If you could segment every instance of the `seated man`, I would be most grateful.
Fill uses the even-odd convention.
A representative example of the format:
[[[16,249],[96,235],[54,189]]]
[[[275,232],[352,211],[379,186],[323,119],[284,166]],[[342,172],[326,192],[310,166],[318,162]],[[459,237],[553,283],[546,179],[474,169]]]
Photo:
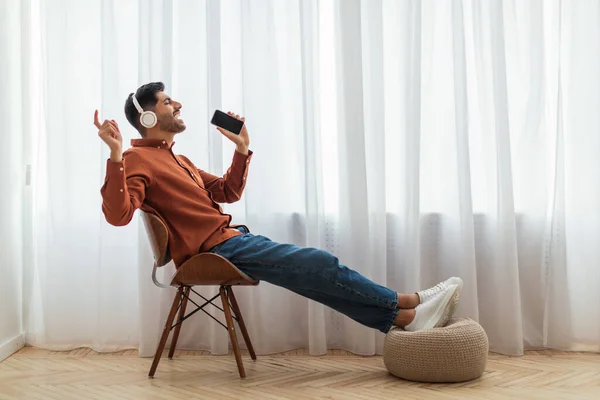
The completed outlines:
[[[122,153],[122,137],[117,123],[113,120],[106,120],[101,124],[95,111],[94,121],[101,139],[109,146],[111,155],[107,163],[105,182],[101,190],[103,201],[102,208],[107,221],[116,227],[130,223],[136,208],[157,213],[165,220],[170,236],[170,251],[176,267],[198,252],[214,252],[226,258],[252,278],[280,286],[330,307],[367,326],[387,333],[393,325],[411,331],[443,326],[454,312],[463,280],[454,277],[429,289],[411,294],[400,293],[375,283],[349,268],[340,264],[335,256],[323,250],[276,243],[265,237],[251,234],[244,228],[230,227],[231,216],[223,213],[218,203],[231,203],[241,199],[252,154],[249,148],[249,135],[245,125],[239,135],[217,128],[223,135],[236,144],[231,166],[223,177],[217,177],[195,167],[189,159],[172,151],[174,136],[184,131],[186,126],[180,116],[182,105],[165,94],[163,82],[145,84],[127,98],[124,109],[128,121],[143,137],[132,141],[132,148]],[[246,121],[237,115],[228,113],[239,120]]]

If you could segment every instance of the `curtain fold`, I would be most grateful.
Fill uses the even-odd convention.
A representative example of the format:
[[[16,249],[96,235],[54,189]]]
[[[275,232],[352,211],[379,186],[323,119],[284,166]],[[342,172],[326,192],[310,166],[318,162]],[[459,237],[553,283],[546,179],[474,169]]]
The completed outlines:
[[[93,111],[119,122],[126,148],[137,135],[124,118],[123,106],[128,94],[147,81],[164,81],[171,96],[181,102],[188,130],[175,138],[175,151],[187,155],[200,167],[219,175],[228,168],[234,149],[209,123],[214,108],[236,111],[247,118],[254,158],[243,200],[223,207],[234,220],[271,239],[330,250],[345,264],[377,282],[410,293],[456,274],[466,281],[457,315],[479,320],[489,336],[492,351],[517,355],[530,348],[600,351],[600,251],[595,241],[599,233],[600,125],[600,5],[592,0],[501,1],[279,0],[131,0],[26,0],[2,15],[8,26],[21,26],[20,40],[5,28],[0,39],[3,71],[13,78],[0,108],[8,129],[2,159],[2,196],[6,225],[21,238],[10,241],[22,260],[25,321],[28,344],[55,349],[89,346],[100,352],[137,347],[143,357],[153,355],[174,291],[155,288],[150,279],[152,259],[144,228],[136,216],[127,228],[111,227],[102,218],[100,193],[108,152],[92,124]],[[258,354],[305,348],[318,355],[332,347],[362,354],[382,353],[383,336],[325,307],[265,283],[256,288],[238,288],[236,293]],[[200,314],[184,324],[178,344],[183,348],[226,353],[229,339],[209,317]],[[169,264],[160,275],[167,281],[175,268]],[[202,295],[215,294],[215,288],[201,288]]]

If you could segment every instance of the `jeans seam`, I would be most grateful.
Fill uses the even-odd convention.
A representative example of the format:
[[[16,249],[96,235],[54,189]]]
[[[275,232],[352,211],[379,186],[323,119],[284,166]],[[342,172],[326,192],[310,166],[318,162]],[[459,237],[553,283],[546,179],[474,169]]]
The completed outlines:
[[[395,309],[399,309],[398,305],[399,301],[399,299],[398,292],[394,292],[395,300],[392,304],[394,306],[391,308]]]
[[[392,311],[392,317],[390,321],[387,325],[382,332],[386,334],[395,326],[395,322],[398,315],[401,309],[400,308],[396,308],[396,309]]]
[[[390,309],[396,309],[397,303],[397,294],[395,294],[396,298],[396,304],[392,304],[392,306],[384,300],[380,298],[370,296],[358,291],[351,289],[344,285],[343,285],[327,276],[321,275],[327,280],[341,288],[350,292],[371,300],[374,300],[381,304],[381,305]],[[267,266],[281,268],[283,267],[280,265],[263,263],[259,261],[244,262],[242,259],[233,258],[229,260],[234,264],[243,264]],[[295,268],[303,269],[304,270],[303,266],[293,264],[289,264],[290,267]],[[316,271],[311,273],[315,275],[319,275]]]

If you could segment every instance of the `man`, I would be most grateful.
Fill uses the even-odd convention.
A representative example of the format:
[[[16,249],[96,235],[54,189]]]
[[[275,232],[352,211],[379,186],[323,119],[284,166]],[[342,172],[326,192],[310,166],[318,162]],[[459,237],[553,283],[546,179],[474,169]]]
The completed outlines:
[[[106,120],[100,125],[97,109],[94,118],[99,137],[110,147],[110,158],[107,162],[106,177],[101,192],[103,199],[102,208],[107,221],[116,227],[128,224],[137,208],[157,213],[164,219],[169,231],[169,248],[176,267],[198,252],[214,252],[228,259],[242,271],[255,279],[269,282],[326,305],[344,314],[362,324],[386,333],[394,326],[413,331],[443,326],[454,312],[463,280],[454,277],[429,289],[411,294],[398,293],[371,281],[350,268],[340,264],[335,256],[323,250],[276,243],[263,236],[250,234],[244,227],[234,228],[230,227],[231,216],[223,213],[218,203],[231,203],[241,199],[252,154],[248,131],[245,124],[239,135],[217,128],[226,137],[236,145],[231,166],[223,177],[218,177],[195,167],[189,159],[173,152],[174,136],[184,131],[186,126],[180,115],[182,105],[165,94],[163,82],[154,82],[142,86],[128,97],[125,104],[125,116],[143,138],[132,140],[132,148],[122,153],[122,137],[117,123],[113,120]],[[244,118],[230,112],[229,115],[243,122]]]

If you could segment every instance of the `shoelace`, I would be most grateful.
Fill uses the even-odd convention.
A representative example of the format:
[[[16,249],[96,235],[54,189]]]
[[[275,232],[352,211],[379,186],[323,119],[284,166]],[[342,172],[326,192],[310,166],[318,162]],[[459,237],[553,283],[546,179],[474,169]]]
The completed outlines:
[[[422,292],[424,297],[428,298],[440,292],[441,291],[445,290],[445,285],[444,287],[443,283],[438,283],[438,284],[431,288],[427,289]]]

